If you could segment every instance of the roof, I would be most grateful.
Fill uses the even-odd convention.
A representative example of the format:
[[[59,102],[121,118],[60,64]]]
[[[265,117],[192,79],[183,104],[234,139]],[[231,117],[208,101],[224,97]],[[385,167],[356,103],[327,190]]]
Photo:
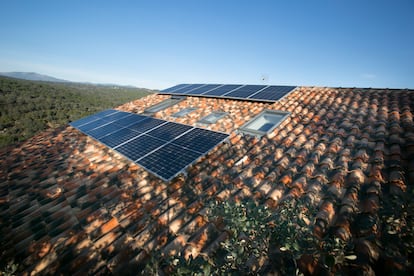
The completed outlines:
[[[315,210],[313,216],[306,219],[316,237],[323,243],[325,237],[334,237],[350,243],[357,260],[350,260],[342,269],[372,271],[413,271],[411,247],[414,243],[413,220],[414,146],[414,90],[408,90],[307,87],[299,87],[281,101],[268,103],[208,98],[190,97],[174,106],[153,115],[158,118],[193,125],[201,118],[216,110],[227,112],[228,116],[211,125],[197,125],[230,134],[230,138],[188,169],[186,173],[166,183],[115,152],[69,126],[46,131],[20,144],[2,150],[0,154],[0,248],[3,260],[14,259],[22,273],[62,274],[105,273],[121,274],[143,268],[155,251],[165,255],[181,253],[185,256],[211,255],[218,250],[219,245],[232,234],[209,219],[206,210],[212,200],[231,201],[250,199],[260,206],[266,206],[274,213],[281,212],[287,203],[302,200]],[[261,138],[239,134],[236,130],[265,109],[287,111],[291,115],[268,135]],[[120,106],[116,109],[138,113],[170,96],[154,94]],[[322,268],[314,259],[303,256],[296,262],[302,271],[315,274]],[[170,116],[185,107],[194,107],[198,109],[184,117]],[[268,266],[274,261],[270,258],[260,266]]]

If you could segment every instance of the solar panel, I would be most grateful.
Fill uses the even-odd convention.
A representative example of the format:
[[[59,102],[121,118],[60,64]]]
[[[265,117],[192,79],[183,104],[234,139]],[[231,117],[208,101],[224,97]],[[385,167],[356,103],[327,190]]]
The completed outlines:
[[[217,88],[209,91],[201,95],[217,96],[220,96],[225,94],[233,90],[242,86],[243,85],[224,85],[222,86]]]
[[[169,181],[184,169],[228,137],[227,134],[192,127],[192,126],[170,122],[141,115],[133,114],[121,111],[120,112],[112,110],[98,113],[82,119],[78,122],[74,124],[76,128],[107,146],[117,151],[126,157],[164,180]]]
[[[90,116],[98,117],[101,118],[120,111],[117,110],[109,109],[105,110],[104,110],[100,112],[96,113]]]
[[[141,133],[139,133],[130,129],[124,128],[121,129],[106,136],[101,139],[102,140],[100,141],[109,147],[113,148],[139,135],[141,135]]]
[[[186,133],[172,142],[173,144],[181,146],[198,152],[202,154],[206,153],[213,148],[219,143],[223,141],[228,135],[223,133],[208,131],[210,130],[195,128],[190,131]]]
[[[129,129],[139,132],[143,133],[154,128],[158,126],[166,123],[166,121],[152,118],[151,117],[147,117],[147,118],[143,120],[128,126]]]
[[[204,84],[192,84],[187,86],[174,91],[173,93],[176,94],[184,94],[188,93],[192,90],[198,88],[202,86],[204,86]]]
[[[251,97],[255,99],[262,100],[268,100],[275,101],[279,100],[295,88],[294,86],[269,86],[257,93],[252,95]]]
[[[114,123],[108,123],[108,124],[95,128],[91,130],[85,131],[85,133],[92,137],[96,139],[99,139],[118,130],[119,130],[119,126]]]
[[[201,96],[222,98],[239,99],[255,101],[276,102],[288,94],[296,88],[296,86],[277,86],[255,85],[238,85],[230,84],[226,85],[212,84],[187,84],[185,85],[178,85],[174,87],[182,86],[182,89],[176,89],[172,92],[168,89],[162,90],[161,93],[170,94],[176,94],[190,96]]]
[[[139,122],[149,117],[135,114],[130,114],[130,116],[127,116],[121,119],[114,122],[115,123],[121,127],[128,127],[128,126]]]
[[[181,135],[192,128],[194,127],[192,127],[187,125],[174,123],[173,122],[169,122],[165,124],[164,124],[157,128],[146,133],[147,134],[156,137],[165,141],[170,141],[175,138]]]
[[[115,148],[117,151],[133,161],[135,161],[141,158],[147,154],[160,147],[165,144],[165,141],[155,138],[144,134],[133,139]]]
[[[238,89],[224,95],[222,96],[229,97],[238,98],[242,98],[244,99],[255,93],[260,90],[266,87],[267,86],[261,85],[246,85],[242,87],[241,87]]]
[[[98,120],[93,121],[89,123],[79,126],[81,127],[76,127],[83,132],[86,132],[98,127],[101,127],[103,125],[108,124],[108,122],[102,119],[98,119]]]
[[[193,90],[186,94],[197,95],[202,94],[207,92],[211,90],[220,87],[218,86],[222,86],[219,84],[210,84],[197,88]]]
[[[169,143],[160,148],[152,153],[137,161],[138,164],[157,175],[168,181],[170,180],[192,163],[202,156],[200,153]]]
[[[180,85],[173,86],[173,87],[162,90],[160,91],[162,92],[166,92],[164,93],[168,92],[169,93],[185,87],[186,86],[190,85],[188,84],[178,84]]]
[[[132,114],[131,113],[120,111],[121,112],[117,112],[104,117],[102,119],[107,121],[110,122],[116,121],[128,116]]]
[[[110,110],[105,110],[94,114],[87,117],[82,118],[76,121],[70,123],[70,125],[74,127],[78,127],[96,120],[104,117],[105,116],[118,112],[119,111],[108,109]]]

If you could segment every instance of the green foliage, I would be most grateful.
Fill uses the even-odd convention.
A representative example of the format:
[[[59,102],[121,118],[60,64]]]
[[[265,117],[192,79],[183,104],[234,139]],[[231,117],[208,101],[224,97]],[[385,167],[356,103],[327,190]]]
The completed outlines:
[[[357,257],[352,252],[352,246],[339,239],[329,235],[321,241],[313,235],[313,220],[316,210],[307,206],[304,202],[292,200],[279,206],[277,210],[270,211],[266,206],[258,205],[253,199],[248,199],[242,202],[225,201],[225,202],[212,202],[207,209],[208,220],[215,224],[220,232],[225,231],[229,234],[229,238],[221,243],[217,251],[211,257],[201,254],[194,258],[186,259],[180,254],[166,258],[156,251],[147,264],[144,275],[156,275],[164,273],[171,275],[220,275],[263,274],[276,272],[285,275],[296,275],[301,274],[295,262],[305,254],[312,256],[327,272],[334,273],[341,267],[355,261]]]
[[[394,258],[398,259],[402,256],[407,256],[406,265],[412,267],[414,258],[414,190],[410,185],[407,188],[406,196],[402,198],[395,196],[391,196],[386,202],[385,200],[382,206],[380,212],[382,224],[382,233],[381,246],[387,249],[384,254],[390,258]]]
[[[159,252],[156,252],[151,258],[145,267],[141,274],[144,275],[159,275],[165,273],[169,275],[175,275],[179,276],[186,275],[212,275],[214,267],[212,265],[209,261],[200,255],[195,258],[191,256],[186,260],[182,255],[173,256],[163,259]]]
[[[317,250],[317,241],[313,234],[311,226],[310,227],[312,218],[313,220],[314,210],[308,208],[303,202],[292,200],[279,207],[278,213],[277,211],[274,218],[275,224],[274,235],[272,235],[272,240],[279,248],[283,252],[289,252],[295,260],[303,254],[314,254]]]
[[[20,80],[0,77],[0,147],[24,140],[47,128],[53,128],[65,125],[70,122],[104,109],[112,108],[124,103],[131,101],[149,94],[149,90],[136,88],[70,83],[51,83]]]
[[[253,200],[247,200],[243,202],[234,202],[230,201],[216,202],[210,205],[208,215],[210,221],[216,221],[216,223],[224,225],[224,229],[230,234],[230,238],[221,243],[221,248],[216,254],[214,263],[219,269],[219,274],[241,271],[248,271],[252,268],[248,264],[253,262],[262,260],[267,257],[269,245],[269,239],[271,231],[269,224],[272,214],[266,206],[257,206]]]
[[[319,240],[313,233],[313,219],[315,216],[316,209],[308,205],[302,200],[292,200],[281,205],[275,213],[274,220],[276,223],[272,236],[272,244],[275,244],[286,258],[291,259],[293,263],[305,254],[313,256],[325,270],[326,269],[332,273],[342,266],[346,265],[356,259],[356,255],[353,254],[352,244],[347,243],[338,238],[328,235],[323,240]],[[281,272],[285,275],[286,270]]]
[[[17,272],[19,265],[14,263],[15,262],[11,261],[7,263],[7,264],[4,268],[0,270],[0,276],[12,276],[17,275]]]

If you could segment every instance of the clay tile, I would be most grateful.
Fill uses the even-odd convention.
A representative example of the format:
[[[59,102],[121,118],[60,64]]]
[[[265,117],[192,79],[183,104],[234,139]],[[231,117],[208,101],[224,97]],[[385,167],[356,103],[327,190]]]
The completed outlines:
[[[324,153],[326,149],[326,145],[325,144],[321,142],[321,143],[318,144],[316,148],[316,151],[318,151],[322,154]]]
[[[285,156],[281,159],[281,160],[277,162],[277,166],[279,166],[285,169],[288,167],[289,163],[289,158]]]
[[[295,134],[291,133],[289,136],[284,139],[283,144],[284,145],[287,147],[291,147],[290,146],[294,140],[295,140],[296,136]]]
[[[302,168],[301,172],[306,174],[308,177],[312,176],[313,173],[315,169],[315,167],[313,163],[308,163]]]
[[[399,112],[397,111],[392,111],[389,115],[389,119],[392,121],[399,122],[400,118]]]
[[[329,224],[332,220],[335,214],[333,203],[329,201],[324,201],[321,206],[319,211],[316,216],[316,220],[317,219],[324,221],[327,224]]]
[[[395,133],[394,133],[390,135],[389,138],[389,143],[392,144],[402,144],[402,140],[399,136],[399,134]]]
[[[292,147],[288,149],[285,154],[291,158],[295,157],[296,156],[296,152],[297,152],[296,148]]]
[[[351,152],[349,148],[346,148],[341,151],[340,155],[344,157],[348,157],[349,158],[351,154]]]
[[[375,151],[374,156],[373,154],[372,162],[375,163],[382,164],[384,161],[384,155],[383,151]]]
[[[403,132],[402,128],[400,126],[399,122],[391,122],[389,125],[389,129],[391,133],[399,133]]]
[[[355,184],[360,185],[364,183],[365,181],[365,176],[363,172],[361,170],[357,169],[352,171],[351,171],[348,176],[349,181],[351,184]]]
[[[294,143],[294,147],[299,148],[301,147],[306,140],[306,136],[302,134],[298,136]]]
[[[346,131],[342,128],[341,128],[337,130],[335,134],[337,136],[342,137],[340,138],[345,138],[346,134],[347,135]]]
[[[346,143],[347,146],[353,147],[354,145],[355,140],[355,136],[351,135],[350,135],[347,140]]]
[[[310,140],[306,142],[302,147],[307,150],[309,150],[313,149],[315,143],[314,140]]]
[[[291,173],[287,173],[281,177],[279,181],[281,183],[286,186],[289,186],[292,182],[292,177]]]
[[[279,135],[281,140],[282,139],[286,137],[287,135],[287,131],[283,129],[282,130],[278,132],[278,137]]]
[[[408,111],[404,111],[401,118],[401,123],[405,126],[412,126],[413,124],[413,116],[411,112],[409,111],[411,110],[406,110]]]
[[[401,149],[399,144],[393,144],[392,146],[391,144],[390,150],[390,154],[392,155],[396,155],[400,156],[401,154]]]
[[[293,131],[293,132],[295,135],[299,135],[303,131],[304,127],[302,124],[297,124]]]
[[[370,182],[378,182],[383,183],[384,181],[381,170],[381,167],[377,166],[371,166],[370,169],[369,174],[369,178]]]
[[[336,143],[332,143],[329,147],[327,152],[334,154],[338,153],[338,152],[340,149],[340,145],[339,145]]]
[[[313,133],[309,138],[309,140],[315,142],[319,140],[319,135],[317,133]]]
[[[360,132],[360,128],[357,124],[353,124],[355,125],[352,125],[350,130],[351,132],[351,134],[356,135],[358,135]]]
[[[324,159],[320,162],[320,166],[323,168],[325,168],[329,170],[332,170],[333,166],[333,162],[331,158],[328,157]]]

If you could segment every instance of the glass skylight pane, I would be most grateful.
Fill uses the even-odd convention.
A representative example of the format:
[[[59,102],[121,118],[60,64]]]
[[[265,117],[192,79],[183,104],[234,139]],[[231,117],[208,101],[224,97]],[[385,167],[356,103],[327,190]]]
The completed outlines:
[[[187,108],[183,109],[177,112],[172,115],[174,117],[183,117],[196,110],[196,108]]]
[[[227,115],[227,113],[225,112],[214,112],[204,117],[198,121],[199,123],[210,124],[216,123],[218,120]]]
[[[165,100],[148,108],[143,112],[146,113],[155,113],[165,109],[174,105],[183,100],[185,99],[183,98],[171,98],[166,100]]]
[[[273,131],[289,114],[288,112],[266,110],[260,114],[240,128],[240,131],[247,134],[261,136]]]

